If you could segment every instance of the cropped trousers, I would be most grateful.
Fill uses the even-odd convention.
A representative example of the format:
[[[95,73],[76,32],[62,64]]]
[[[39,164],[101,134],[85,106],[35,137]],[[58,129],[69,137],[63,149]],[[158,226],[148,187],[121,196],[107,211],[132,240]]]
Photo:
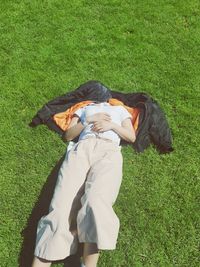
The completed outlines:
[[[50,205],[48,214],[42,217],[38,223],[35,251],[34,253],[37,257],[51,261],[63,259],[77,252],[78,244],[83,242],[96,243],[99,250],[112,250],[116,248],[117,239],[120,225],[119,219],[114,211],[113,206],[117,198],[122,180],[122,174],[123,160],[121,152],[121,147],[115,143],[94,137],[78,141],[66,155],[59,171],[58,177],[53,196]]]

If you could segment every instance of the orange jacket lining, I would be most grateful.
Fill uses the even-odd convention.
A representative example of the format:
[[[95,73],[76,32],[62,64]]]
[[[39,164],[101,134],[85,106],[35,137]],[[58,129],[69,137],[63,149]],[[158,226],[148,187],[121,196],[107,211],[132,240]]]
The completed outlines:
[[[83,101],[76,104],[69,108],[65,111],[60,113],[55,114],[53,117],[53,119],[58,126],[63,130],[66,131],[70,123],[74,113],[76,111],[80,108],[86,106],[91,103],[93,103],[94,102],[89,100],[87,101]],[[132,124],[134,128],[135,132],[138,128],[139,118],[139,109],[137,108],[132,108],[127,106],[123,104],[123,102],[118,100],[114,98],[112,98],[108,101],[110,105],[120,105],[124,107],[130,113],[132,117]]]

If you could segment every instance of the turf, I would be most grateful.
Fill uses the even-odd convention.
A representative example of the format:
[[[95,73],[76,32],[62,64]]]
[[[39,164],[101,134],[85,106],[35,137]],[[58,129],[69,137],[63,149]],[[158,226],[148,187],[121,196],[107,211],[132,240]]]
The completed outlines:
[[[120,220],[120,230],[116,251],[102,251],[98,267],[174,267],[198,267],[200,262],[199,249],[199,199],[200,166],[199,157],[200,149],[199,142],[200,70],[199,66],[200,60],[200,5],[198,0],[173,1],[104,0],[68,1],[59,0],[37,1],[5,1],[1,0],[0,26],[1,32],[0,44],[1,88],[1,114],[0,118],[1,132],[0,152],[1,164],[0,189],[0,267],[13,267],[18,266],[29,267],[34,242],[36,221],[43,212],[40,203],[42,192],[48,188],[47,182],[55,174],[66,147],[57,134],[50,131],[43,125],[34,129],[27,126],[38,109],[46,102],[77,87],[82,83],[90,79],[99,80],[112,89],[123,92],[146,92],[159,102],[167,117],[173,133],[175,151],[167,155],[159,155],[153,147],[140,154],[136,154],[131,147],[123,147],[124,165],[124,176],[119,195],[114,208]],[[47,207],[51,197],[42,200]],[[64,266],[60,263],[53,266]]]

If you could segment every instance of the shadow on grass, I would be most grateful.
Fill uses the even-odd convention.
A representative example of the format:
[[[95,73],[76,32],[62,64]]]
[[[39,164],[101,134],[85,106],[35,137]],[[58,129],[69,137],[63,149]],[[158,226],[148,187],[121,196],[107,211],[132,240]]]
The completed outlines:
[[[53,194],[58,174],[59,170],[64,159],[65,154],[59,161],[53,169],[47,179],[47,180],[42,189],[39,197],[27,222],[26,228],[22,231],[23,241],[18,261],[20,267],[30,267],[32,263],[34,253],[37,227],[38,222],[41,217],[48,213],[49,205],[51,201]],[[61,261],[57,261],[56,263],[63,263],[64,267],[80,267],[80,257],[82,254],[82,246],[83,245],[79,244],[78,250],[76,255],[72,255]]]

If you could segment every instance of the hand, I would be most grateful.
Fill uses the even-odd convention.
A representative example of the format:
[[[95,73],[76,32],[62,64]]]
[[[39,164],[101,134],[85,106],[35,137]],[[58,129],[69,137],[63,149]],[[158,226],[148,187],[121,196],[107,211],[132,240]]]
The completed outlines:
[[[91,129],[92,131],[99,132],[104,132],[110,130],[114,129],[113,128],[113,124],[112,122],[103,120],[104,121],[98,121],[93,123],[93,127]]]
[[[100,112],[93,115],[89,116],[86,115],[86,122],[91,123],[103,121],[111,121],[111,118],[109,114],[108,113]]]

